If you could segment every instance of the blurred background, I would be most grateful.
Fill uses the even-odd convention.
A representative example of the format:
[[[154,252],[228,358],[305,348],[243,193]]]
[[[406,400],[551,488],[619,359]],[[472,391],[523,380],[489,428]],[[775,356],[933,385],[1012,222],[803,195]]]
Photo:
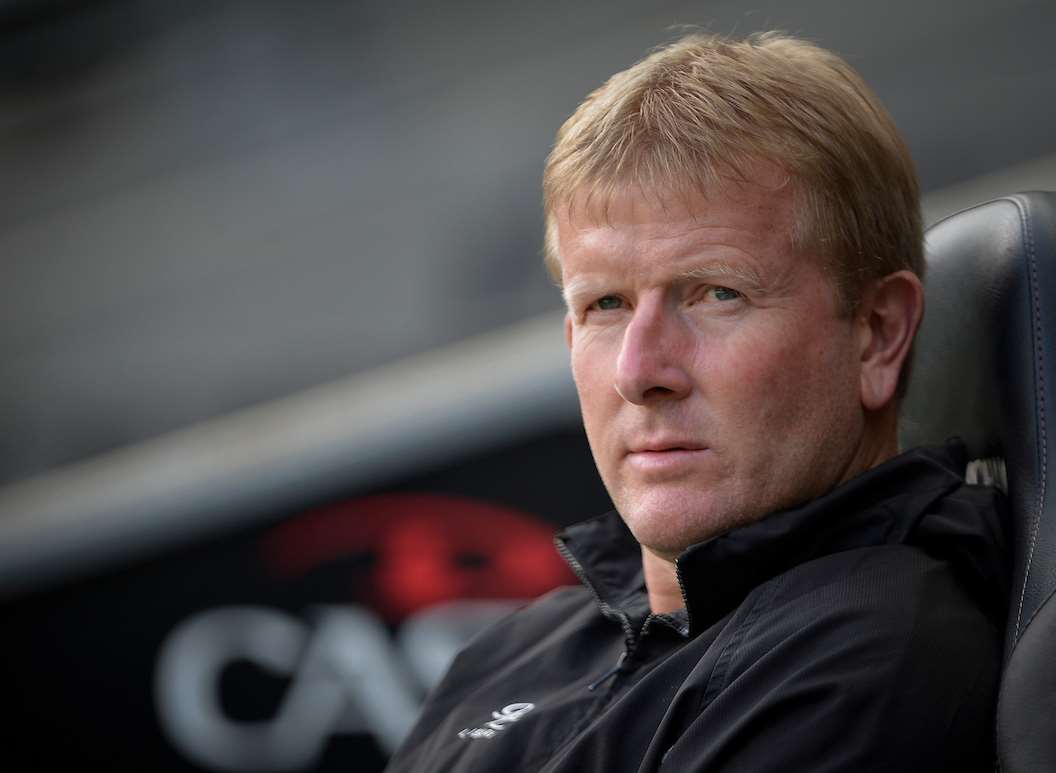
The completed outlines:
[[[554,528],[608,508],[582,436],[566,367],[558,297],[541,266],[540,173],[556,128],[592,88],[660,44],[694,28],[735,35],[779,27],[843,54],[873,86],[901,126],[919,166],[927,222],[1000,193],[1056,186],[1056,5],[1049,0],[854,0],[536,3],[279,0],[1,0],[0,9],[0,573],[6,700],[18,719],[10,736],[44,762],[98,761],[113,770],[379,770],[452,650],[488,620],[570,578],[548,546]]]

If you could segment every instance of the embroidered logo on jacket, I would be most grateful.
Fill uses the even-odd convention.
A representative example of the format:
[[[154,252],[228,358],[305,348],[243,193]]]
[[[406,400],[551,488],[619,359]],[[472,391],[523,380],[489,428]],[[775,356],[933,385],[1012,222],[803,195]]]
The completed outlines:
[[[531,703],[512,703],[497,711],[492,711],[492,720],[485,723],[482,727],[466,728],[459,732],[458,737],[466,739],[492,738],[504,729],[508,725],[514,723],[536,707]]]

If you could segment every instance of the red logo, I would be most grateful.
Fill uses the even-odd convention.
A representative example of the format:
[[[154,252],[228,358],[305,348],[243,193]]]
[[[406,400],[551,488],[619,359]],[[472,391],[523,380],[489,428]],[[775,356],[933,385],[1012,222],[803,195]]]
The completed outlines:
[[[300,578],[337,567],[344,561],[356,566],[348,574],[337,573],[354,587],[345,587],[350,597],[368,604],[393,623],[418,610],[443,601],[462,599],[533,598],[559,585],[571,584],[576,581],[552,544],[553,526],[517,510],[478,500],[441,494],[385,494],[348,501],[316,510],[282,524],[265,536],[262,546],[266,562],[283,577]]]

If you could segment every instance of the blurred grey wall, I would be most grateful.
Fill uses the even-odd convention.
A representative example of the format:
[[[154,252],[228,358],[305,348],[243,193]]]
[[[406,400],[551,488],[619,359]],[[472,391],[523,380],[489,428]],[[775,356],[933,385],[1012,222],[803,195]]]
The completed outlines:
[[[0,484],[558,308],[558,299],[540,267],[539,174],[555,129],[592,87],[690,25],[733,35],[777,27],[811,38],[844,54],[877,90],[906,134],[928,192],[1051,154],[1056,148],[1056,59],[1051,52],[1056,6],[1051,0],[976,0],[633,2],[396,2],[140,0],[0,2],[0,374]]]

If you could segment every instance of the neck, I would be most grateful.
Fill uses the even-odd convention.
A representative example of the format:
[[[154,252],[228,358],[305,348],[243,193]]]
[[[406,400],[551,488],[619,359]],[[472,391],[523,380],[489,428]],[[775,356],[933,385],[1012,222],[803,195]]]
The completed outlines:
[[[643,570],[650,608],[653,613],[670,613],[684,607],[684,599],[678,581],[675,563],[673,559],[669,559],[659,555],[643,544],[642,549]]]
[[[897,431],[898,419],[897,406],[891,404],[883,410],[867,414],[863,440],[849,471],[839,482],[844,482],[880,464],[897,455],[899,451],[898,446]]]

